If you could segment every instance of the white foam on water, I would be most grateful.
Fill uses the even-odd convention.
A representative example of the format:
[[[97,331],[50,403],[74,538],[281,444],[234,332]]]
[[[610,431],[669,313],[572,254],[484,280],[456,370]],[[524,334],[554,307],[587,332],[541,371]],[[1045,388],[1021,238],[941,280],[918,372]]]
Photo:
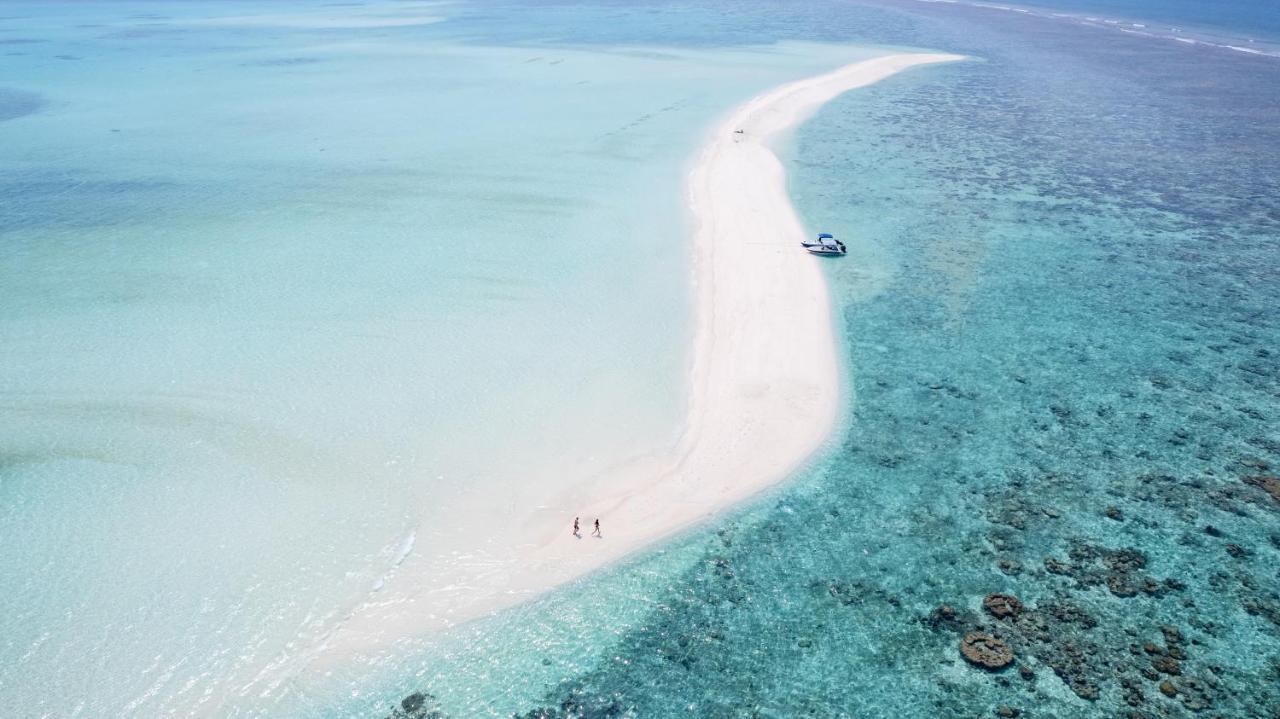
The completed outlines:
[[[1129,20],[1063,12],[1043,11],[1017,6],[1011,6],[967,0],[917,0],[918,2],[960,4],[969,7],[1016,12],[1037,17],[1071,21],[1095,27],[1115,29],[1126,34],[1165,39],[1166,36],[1151,31],[1146,23],[1134,22]],[[1211,41],[1202,37],[1192,40],[1184,40],[1179,37],[1172,37],[1188,44],[1208,46],[1268,57],[1280,57],[1280,51],[1268,51]],[[1167,30],[1177,36],[1185,33],[1182,28],[1172,27]]]

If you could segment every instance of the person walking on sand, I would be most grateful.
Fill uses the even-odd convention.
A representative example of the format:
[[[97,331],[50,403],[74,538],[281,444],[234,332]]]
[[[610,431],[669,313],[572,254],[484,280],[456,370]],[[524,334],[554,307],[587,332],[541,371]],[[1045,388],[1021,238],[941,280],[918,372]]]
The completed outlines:
[[[580,530],[579,517],[575,517],[573,524],[572,534],[576,537],[580,536]]]
[[[596,518],[594,524],[593,536],[602,538],[600,523],[600,519]]]

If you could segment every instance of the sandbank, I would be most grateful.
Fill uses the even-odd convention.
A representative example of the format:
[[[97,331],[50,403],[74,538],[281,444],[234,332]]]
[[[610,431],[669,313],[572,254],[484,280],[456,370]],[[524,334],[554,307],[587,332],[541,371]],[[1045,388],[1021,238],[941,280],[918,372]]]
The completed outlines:
[[[807,234],[788,197],[784,168],[771,145],[832,98],[915,66],[964,59],[957,55],[908,53],[881,56],[773,89],[740,106],[714,128],[687,176],[693,231],[693,278],[696,320],[685,431],[670,457],[639,461],[548,498],[520,524],[501,528],[502,541],[413,568],[417,578],[392,577],[400,599],[368,602],[353,610],[303,662],[318,670],[351,655],[375,653],[404,638],[443,628],[522,602],[699,523],[788,477],[822,446],[836,425],[842,390],[831,303],[821,267],[825,259],[808,255],[799,244]],[[573,517],[582,517],[582,538],[570,535]],[[591,522],[602,519],[603,538],[591,537]],[[404,585],[417,588],[401,595]]]

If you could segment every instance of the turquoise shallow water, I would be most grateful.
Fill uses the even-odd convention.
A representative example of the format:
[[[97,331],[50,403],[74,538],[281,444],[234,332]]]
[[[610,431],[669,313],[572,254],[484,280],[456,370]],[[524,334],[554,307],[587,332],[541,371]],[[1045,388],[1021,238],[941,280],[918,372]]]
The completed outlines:
[[[843,32],[854,38],[964,51],[977,61],[896,78],[836,100],[797,134],[791,149],[792,193],[811,227],[843,229],[851,256],[829,267],[854,385],[849,428],[809,470],[746,509],[646,557],[441,641],[395,681],[376,716],[409,691],[430,691],[450,716],[610,717],[995,716],[1271,717],[1280,712],[1280,502],[1277,498],[1277,295],[1280,68],[1271,60],[1006,12],[961,7],[882,4],[871,10],[825,7],[821,25],[802,11],[778,21],[775,32]],[[1000,672],[985,671],[961,658],[961,638],[977,630],[1005,642],[1015,660]],[[1017,596],[1017,616],[999,617],[982,605],[992,592]],[[737,24],[705,31],[714,41],[736,37]]]
[[[1276,351],[1280,67],[1275,60],[995,10],[932,3],[496,3],[374,6],[375,27],[364,8],[317,11],[318,4],[272,5],[270,22],[192,27],[193,3],[5,5],[0,91],[3,185],[1,530],[1,575],[20,579],[3,593],[1,699],[21,716],[184,716],[211,690],[220,715],[381,717],[410,692],[430,692],[448,716],[994,716],[1001,705],[1031,717],[1274,717],[1280,710],[1280,504],[1267,493],[1280,460]],[[754,92],[849,60],[848,48],[772,44],[797,40],[936,48],[973,55],[975,61],[912,73],[836,100],[796,134],[788,152],[793,194],[808,225],[841,233],[852,252],[829,269],[853,386],[845,430],[807,470],[768,496],[685,537],[514,610],[433,637],[405,637],[389,651],[261,695],[252,673],[312,636],[434,541],[433,519],[472,488],[594,459],[580,448],[626,435],[660,447],[677,413],[685,331],[681,170],[712,118]],[[960,637],[978,629],[1003,640],[1017,656],[1009,669],[986,673],[960,658]],[[981,608],[992,591],[1019,596],[1022,613],[1002,620]],[[264,13],[261,3],[218,4],[222,16]],[[606,226],[611,252],[580,252]],[[1196,21],[1167,3],[1157,19]]]
[[[683,172],[707,125],[732,105],[768,87],[866,55],[847,46],[593,44],[543,41],[536,24],[485,20],[485,6],[396,3],[9,2],[0,21],[4,73],[0,77],[0,413],[0,574],[11,579],[0,599],[0,704],[27,716],[264,715],[316,683],[294,685],[298,666],[350,615],[370,603],[404,603],[454,557],[475,563],[526,508],[612,463],[671,445],[680,429],[688,328]],[[404,653],[392,648],[359,661],[380,666]],[[521,26],[523,39],[494,31]]]

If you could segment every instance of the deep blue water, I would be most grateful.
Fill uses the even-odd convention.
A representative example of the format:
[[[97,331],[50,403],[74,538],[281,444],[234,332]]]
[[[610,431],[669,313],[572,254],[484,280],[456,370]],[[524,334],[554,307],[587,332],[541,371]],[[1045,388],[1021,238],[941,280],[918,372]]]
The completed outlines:
[[[1025,0],[1016,4],[1021,6],[1038,7],[1070,12],[1084,12],[1169,23],[1220,30],[1242,37],[1280,38],[1280,3],[1270,0],[1065,0]]]
[[[713,22],[682,3],[621,11],[605,41],[622,42],[654,27],[634,19],[649,10],[672,30],[672,42],[735,43],[772,12],[777,36],[856,40],[964,52],[977,60],[891,80],[836,100],[797,134],[790,163],[792,192],[811,227],[842,229],[853,242],[851,257],[829,269],[846,342],[853,393],[849,426],[837,449],[780,491],[676,544],[703,557],[696,567],[645,597],[655,608],[599,651],[590,669],[572,666],[523,717],[835,717],[839,716],[1222,717],[1280,717],[1280,430],[1280,79],[1278,60],[1021,14],[953,5],[812,3],[801,8],[742,2]],[[1001,672],[977,668],[961,658],[961,639],[976,631],[1003,641],[1015,657]],[[1238,2],[1214,17],[1241,35],[1274,28],[1274,11]],[[1144,5],[1110,5],[1127,18],[1208,19],[1207,5]],[[857,258],[889,270],[888,285],[869,295]],[[982,605],[992,592],[1017,596],[1018,611],[1002,618]],[[642,558],[611,575],[643,574],[660,560]],[[460,687],[420,682],[414,685],[446,698]]]

